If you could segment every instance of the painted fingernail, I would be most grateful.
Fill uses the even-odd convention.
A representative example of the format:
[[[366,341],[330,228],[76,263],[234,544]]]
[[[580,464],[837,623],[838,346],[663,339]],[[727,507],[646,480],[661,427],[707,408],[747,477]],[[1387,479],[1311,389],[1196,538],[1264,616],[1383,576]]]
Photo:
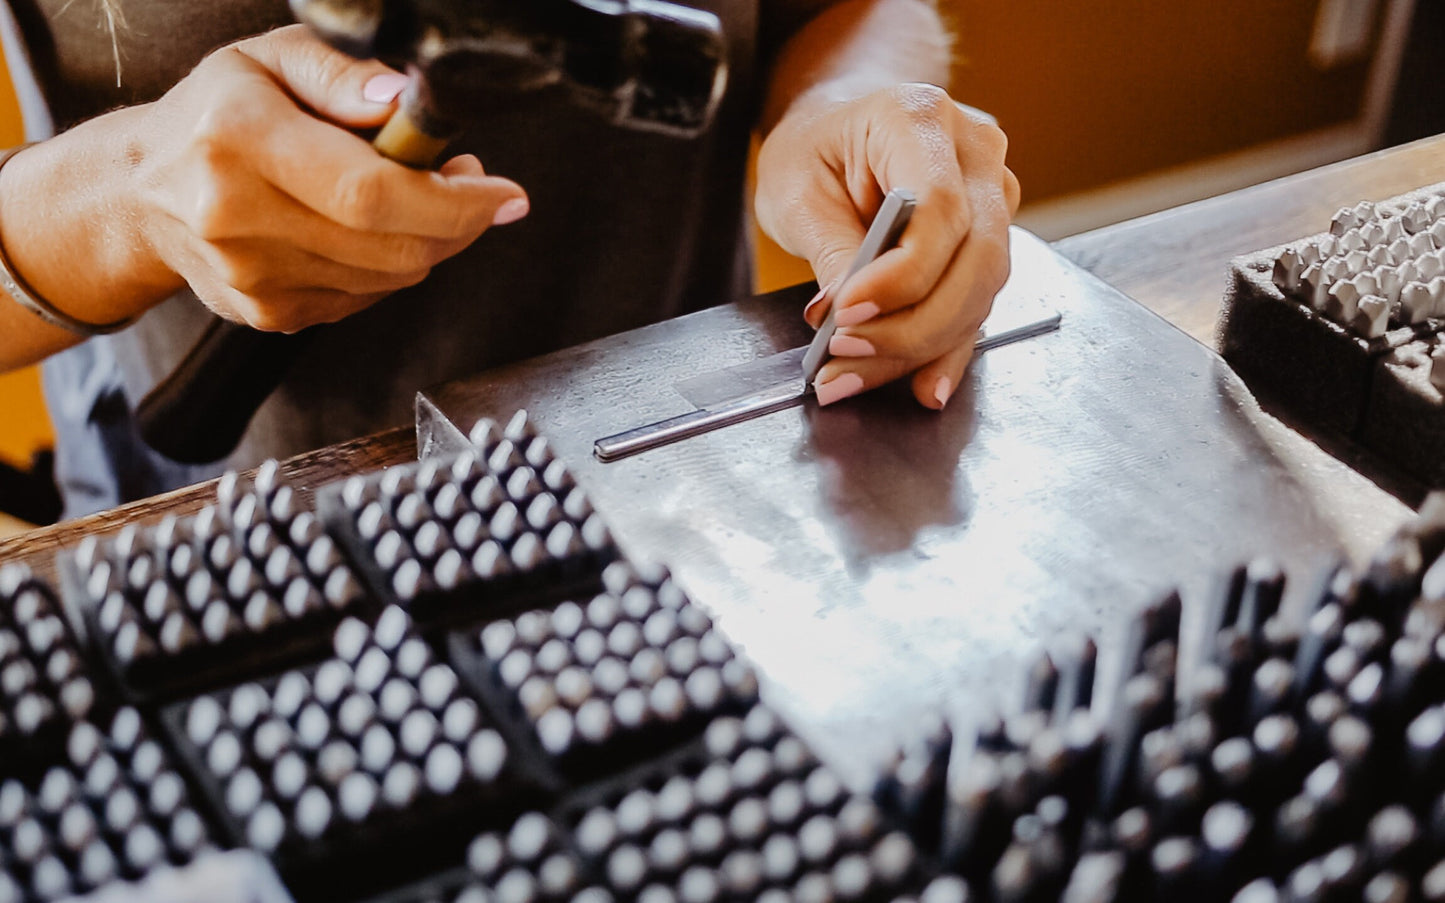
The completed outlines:
[[[381,73],[367,81],[363,89],[363,98],[369,102],[381,104],[388,104],[395,100],[407,85],[409,76],[399,73]]]
[[[846,327],[858,325],[872,319],[880,313],[880,308],[874,302],[863,302],[863,303],[850,306],[839,310],[835,318],[835,324],[840,327]]]
[[[935,385],[934,396],[938,402],[940,410],[944,408],[949,400],[953,391],[953,386],[951,380],[945,376],[940,376]]]
[[[824,301],[827,297],[832,287],[832,283],[821,288],[805,306],[803,313],[805,321],[811,322],[811,315],[815,308]]]
[[[526,216],[531,208],[526,198],[515,198],[505,202],[499,207],[494,216],[493,225],[500,226],[516,222]]]
[[[864,385],[862,377],[854,373],[844,373],[824,383],[816,385],[815,390],[820,406],[825,406],[835,402],[855,395],[862,391]]]
[[[830,355],[842,357],[869,357],[877,354],[875,347],[865,339],[855,336],[836,334],[831,337],[829,344]]]

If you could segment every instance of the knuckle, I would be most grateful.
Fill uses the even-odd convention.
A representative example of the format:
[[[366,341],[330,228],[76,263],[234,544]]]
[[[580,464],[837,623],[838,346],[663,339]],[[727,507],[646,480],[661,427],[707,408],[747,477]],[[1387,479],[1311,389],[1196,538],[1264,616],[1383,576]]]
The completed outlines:
[[[910,83],[895,87],[895,101],[908,113],[921,117],[936,118],[941,114],[946,115],[949,110],[957,110],[947,92],[939,86],[923,83]]]
[[[854,252],[850,249],[835,245],[831,245],[822,249],[812,261],[813,269],[820,279],[829,279],[828,273],[840,275],[845,273]]]
[[[233,254],[223,253],[217,255],[212,265],[216,278],[226,286],[242,294],[248,295],[259,287],[260,279],[250,266]]]
[[[183,80],[184,83],[199,82],[209,84],[222,77],[245,58],[242,49],[254,39],[247,39],[217,48],[205,56]]]
[[[1009,204],[1011,215],[1016,213],[1021,202],[1022,188],[1021,184],[1015,173],[1010,168],[1005,168],[1004,172],[1005,180],[1005,190]]]
[[[266,332],[287,333],[295,333],[306,326],[294,305],[285,303],[284,299],[249,296],[251,303],[246,318],[249,324],[255,329]]]
[[[990,125],[986,132],[993,142],[997,152],[1000,157],[1006,157],[1010,142],[1006,131],[996,125]]]
[[[237,290],[247,294],[259,293],[269,287],[271,283],[268,273],[252,264],[239,261],[233,268],[232,277],[230,284]]]
[[[338,179],[333,202],[333,218],[344,226],[361,231],[377,231],[383,220],[383,207],[386,191],[385,179],[374,169],[347,172]]]
[[[448,234],[458,240],[472,239],[480,235],[491,224],[496,204],[468,203],[459,201],[451,205],[446,224]]]
[[[930,273],[924,267],[914,266],[907,268],[901,277],[900,294],[906,298],[919,300],[926,299],[935,283],[936,273]]]
[[[968,319],[963,337],[957,346],[961,349],[966,348],[972,353],[978,340],[979,332],[992,312],[994,305],[994,297],[990,296],[985,301]]]
[[[202,163],[218,166],[224,165],[247,140],[244,114],[238,109],[238,105],[227,101],[226,97],[217,97],[197,116],[191,133],[190,144],[193,152]]]
[[[900,332],[894,340],[894,355],[906,361],[919,361],[931,358],[929,337],[917,330],[909,329]]]
[[[327,86],[336,85],[343,81],[349,68],[357,64],[355,60],[331,49],[323,44],[316,42],[305,45],[311,52],[304,55],[304,64],[310,71],[306,73],[316,85]]]
[[[274,281],[274,268],[268,265],[266,255],[247,252],[235,246],[235,242],[212,246],[209,256],[209,262],[213,278],[228,289],[245,296],[253,296],[271,286]]]
[[[992,252],[983,256],[981,264],[980,281],[993,294],[1002,288],[1007,281],[1011,273],[1011,262],[1006,239],[993,248]]]
[[[971,222],[972,216],[971,208],[967,194],[963,186],[954,178],[948,178],[930,187],[927,203],[931,205],[945,217],[945,225],[959,234],[966,232]]]
[[[430,276],[431,272],[431,267],[426,267],[400,274],[397,282],[396,289],[411,287],[420,283]]]
[[[929,187],[926,198],[920,202],[927,204],[936,220],[936,241],[948,243],[950,257],[974,229],[976,216],[972,200],[960,177],[953,176],[945,179]]]
[[[980,127],[978,135],[978,141],[984,152],[994,159],[1001,161],[1006,158],[1009,144],[1007,134],[998,126],[989,124]]]
[[[282,320],[273,308],[254,302],[241,312],[248,325],[255,329],[265,332],[284,332]]]
[[[232,208],[226,193],[218,182],[210,179],[196,193],[187,222],[193,234],[204,241],[213,242],[227,237],[232,228]]]
[[[946,226],[953,235],[961,237],[971,233],[974,225],[974,218],[972,206],[960,193],[944,208]]]
[[[253,308],[248,299],[238,297],[223,286],[208,284],[196,278],[188,278],[188,283],[199,301],[221,319],[240,325],[250,325],[250,314]]]
[[[394,273],[403,274],[430,268],[435,262],[436,255],[431,241],[418,236],[398,234],[391,236],[391,245],[387,269]]]

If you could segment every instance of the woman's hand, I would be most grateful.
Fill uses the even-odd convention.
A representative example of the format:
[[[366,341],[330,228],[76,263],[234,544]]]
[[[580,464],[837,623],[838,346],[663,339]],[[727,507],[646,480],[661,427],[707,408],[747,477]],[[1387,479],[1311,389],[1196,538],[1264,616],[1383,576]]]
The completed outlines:
[[[381,157],[356,131],[384,124],[406,79],[375,61],[357,61],[324,45],[301,26],[291,26],[219,49],[136,120],[130,149],[134,186],[128,206],[152,253],[219,315],[263,330],[292,332],[314,324],[338,320],[426,277],[432,267],[474,242],[488,227],[514,221],[527,213],[527,196],[517,183],[486,175],[475,156],[452,158],[437,172],[416,171]]]
[[[1019,204],[1019,184],[1005,164],[1006,137],[992,120],[958,105],[940,88],[923,84],[906,84],[872,92],[855,100],[808,105],[788,113],[769,134],[759,156],[756,210],[761,228],[789,252],[808,260],[824,290],[804,314],[816,329],[832,305],[839,328],[829,347],[832,357],[816,379],[818,400],[824,405],[912,374],[912,393],[926,407],[941,409],[957,388],[972,354],[976,335],[1009,273],[1008,226]],[[919,202],[899,245],[838,287],[882,199],[893,187],[912,190]]]

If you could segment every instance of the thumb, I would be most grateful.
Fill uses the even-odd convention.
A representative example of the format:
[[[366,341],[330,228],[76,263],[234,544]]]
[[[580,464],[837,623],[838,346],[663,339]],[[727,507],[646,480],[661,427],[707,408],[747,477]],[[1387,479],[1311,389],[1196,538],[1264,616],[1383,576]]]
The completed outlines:
[[[830,294],[834,294],[844,280],[862,242],[866,231],[850,210],[847,216],[840,215],[824,220],[820,217],[816,222],[815,234],[816,244],[809,254],[808,258],[819,284],[830,288]]]
[[[808,260],[818,284],[823,287],[804,312],[805,319],[816,328],[823,320],[852,264],[866,231],[851,205],[830,204],[820,209],[802,215],[803,219],[794,221],[793,235],[799,238],[789,250]]]
[[[358,129],[379,126],[388,118],[409,78],[375,60],[359,60],[327,45],[306,26],[297,24],[281,28],[236,44],[232,47],[261,66],[299,102],[321,117],[344,127]]]

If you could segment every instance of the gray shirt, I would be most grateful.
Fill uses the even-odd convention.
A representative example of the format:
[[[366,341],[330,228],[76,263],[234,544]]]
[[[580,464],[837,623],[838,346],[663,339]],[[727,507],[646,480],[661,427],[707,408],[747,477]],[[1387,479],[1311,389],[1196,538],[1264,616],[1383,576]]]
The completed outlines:
[[[308,354],[261,409],[234,456],[213,466],[187,467],[165,459],[141,443],[130,414],[137,401],[180,360],[208,321],[204,307],[188,292],[162,303],[124,333],[96,339],[54,357],[45,364],[45,385],[57,434],[57,465],[69,517],[243,467],[410,421],[415,391],[431,384],[734,299],[749,290],[743,188],[748,136],[757,108],[755,68],[760,28],[757,0],[691,0],[719,15],[728,33],[731,75],[728,94],[712,131],[695,141],[617,130],[568,107],[558,95],[539,95],[533,103],[480,117],[453,148],[477,154],[490,172],[516,179],[530,193],[531,215],[515,224],[489,231],[470,249],[437,267],[429,279],[319,333]],[[39,93],[58,130],[122,104],[145,102],[159,96],[216,45],[290,21],[279,0],[120,0],[126,27],[117,30],[120,84],[103,9],[107,0],[10,0],[28,58]]]

